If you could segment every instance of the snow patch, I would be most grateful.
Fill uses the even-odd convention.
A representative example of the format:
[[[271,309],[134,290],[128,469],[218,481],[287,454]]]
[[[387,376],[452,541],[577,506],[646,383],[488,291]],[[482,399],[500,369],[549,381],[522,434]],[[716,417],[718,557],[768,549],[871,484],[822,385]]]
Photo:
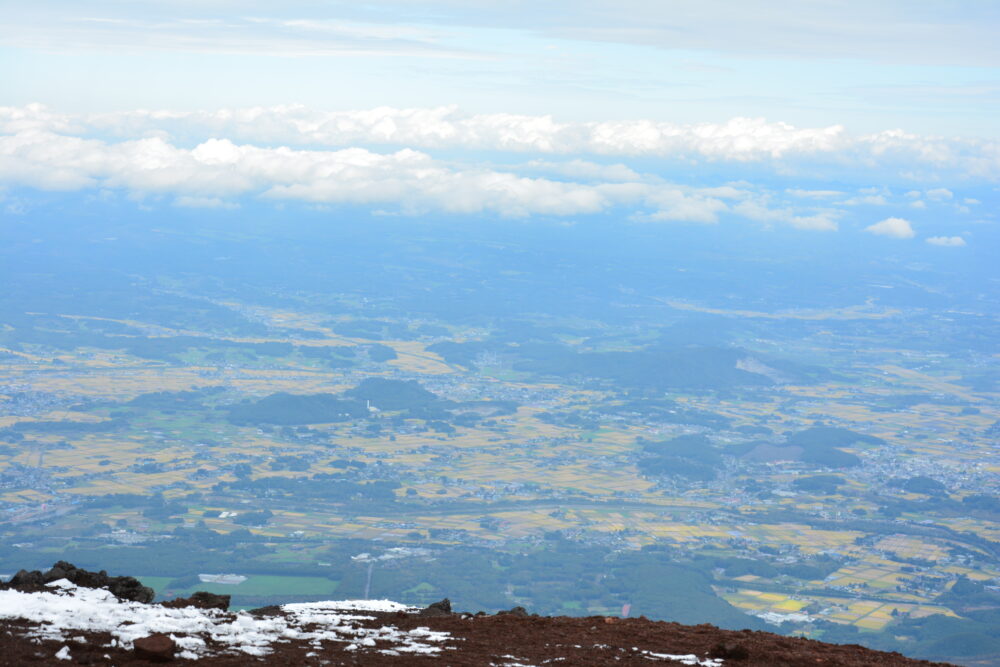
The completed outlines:
[[[317,647],[323,642],[344,643],[346,650],[380,649],[412,654],[436,655],[451,635],[419,627],[408,632],[392,626],[365,628],[358,622],[374,620],[373,616],[350,612],[382,612],[415,611],[413,607],[386,600],[336,601],[282,605],[283,616],[255,617],[245,612],[232,613],[216,609],[171,608],[120,600],[107,590],[79,587],[64,579],[49,584],[50,592],[0,591],[0,618],[22,619],[38,624],[29,635],[37,640],[65,641],[81,632],[109,632],[112,636],[111,644],[130,649],[134,640],[155,633],[168,634],[178,644],[180,658],[194,659],[211,655],[206,639],[225,646],[224,653],[257,656],[267,655],[275,641],[301,640]],[[56,657],[69,660],[69,647],[64,647]]]
[[[684,665],[703,667],[721,667],[723,660],[709,658],[701,659],[693,654],[689,654],[683,655],[659,653],[643,650],[641,654],[651,659],[672,660],[670,661],[679,662]]]

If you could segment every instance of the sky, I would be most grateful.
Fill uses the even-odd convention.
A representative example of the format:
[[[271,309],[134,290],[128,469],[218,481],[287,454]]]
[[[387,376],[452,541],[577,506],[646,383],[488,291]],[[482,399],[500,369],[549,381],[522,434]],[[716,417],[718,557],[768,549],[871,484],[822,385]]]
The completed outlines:
[[[711,0],[496,2],[437,0],[337,1],[121,0],[6,2],[0,17],[0,203],[6,216],[27,214],[34,194],[54,191],[129,198],[146,206],[225,208],[286,204],[368,207],[372,216],[485,215],[507,218],[602,216],[638,223],[717,224],[738,221],[766,230],[782,226],[813,233],[855,232],[859,239],[925,243],[951,252],[971,244],[982,225],[994,225],[1000,153],[1000,4],[989,0],[901,1],[812,0],[755,2]]]

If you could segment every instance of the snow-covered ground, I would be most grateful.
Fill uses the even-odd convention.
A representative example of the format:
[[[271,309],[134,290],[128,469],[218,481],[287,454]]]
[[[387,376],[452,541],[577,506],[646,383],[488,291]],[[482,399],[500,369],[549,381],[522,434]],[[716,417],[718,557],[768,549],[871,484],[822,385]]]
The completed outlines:
[[[346,644],[345,650],[374,650],[391,655],[420,654],[437,655],[451,635],[422,628],[404,631],[390,625],[365,628],[361,622],[373,620],[365,612],[417,611],[411,607],[391,601],[335,601],[283,605],[283,615],[257,617],[244,612],[231,613],[215,609],[172,608],[119,600],[107,590],[82,588],[64,579],[48,584],[52,591],[35,593],[0,591],[0,619],[24,619],[38,625],[31,635],[40,639],[69,642],[58,652],[69,659],[77,632],[109,632],[112,636],[112,645],[130,648],[134,640],[155,633],[168,634],[177,643],[179,657],[193,659],[208,656],[221,649],[209,647],[208,641],[222,646],[221,650],[259,656],[268,654],[275,643],[301,640],[319,649],[325,641]]]

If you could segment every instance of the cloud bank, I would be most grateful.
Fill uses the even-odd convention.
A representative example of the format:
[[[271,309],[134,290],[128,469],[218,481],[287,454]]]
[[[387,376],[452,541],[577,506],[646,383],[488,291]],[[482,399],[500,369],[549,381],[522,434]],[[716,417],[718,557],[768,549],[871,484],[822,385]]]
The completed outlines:
[[[135,196],[168,195],[181,205],[219,207],[228,199],[251,196],[272,200],[294,200],[313,203],[397,206],[402,213],[417,214],[435,211],[460,214],[492,213],[507,217],[584,215],[604,212],[620,206],[643,211],[649,219],[706,222],[716,222],[719,212],[729,210],[725,200],[752,197],[751,191],[702,189],[654,180],[585,183],[526,176],[476,165],[453,165],[409,148],[382,154],[358,147],[339,150],[299,150],[238,145],[226,139],[211,139],[190,149],[180,148],[158,137],[111,143],[28,129],[15,135],[0,136],[0,183],[53,190],[121,189]]]
[[[59,114],[37,104],[24,107],[0,107],[0,132],[8,134],[34,129],[88,136],[131,138],[139,136],[175,137],[187,142],[219,137],[256,144],[310,147],[401,146],[430,150],[450,149],[556,155],[589,155],[607,157],[658,157],[728,163],[780,163],[784,165],[834,165],[891,172],[919,179],[920,170],[994,182],[1000,181],[1000,145],[999,141],[923,136],[895,130],[856,136],[839,125],[816,128],[799,128],[786,123],[738,117],[723,123],[682,124],[649,120],[589,122],[559,122],[551,117],[510,114],[466,114],[454,106],[408,109],[386,107],[352,111],[320,111],[297,105],[187,112],[142,110],[95,114]]]
[[[991,184],[1000,172],[1000,149],[991,143],[919,137],[894,131],[854,137],[840,127],[810,128],[739,118],[720,124],[677,124],[647,120],[564,124],[546,116],[464,114],[454,107],[327,112],[297,106],[189,112],[143,110],[100,114],[63,114],[39,105],[0,108],[0,186],[72,191],[92,189],[120,191],[134,198],[164,198],[181,207],[231,208],[246,200],[365,206],[388,214],[489,214],[503,217],[616,215],[636,221],[713,223],[731,217],[764,226],[831,232],[867,207],[893,214],[892,207],[947,207],[966,215],[981,202],[973,198],[959,198],[941,183],[944,175],[961,184]],[[856,178],[901,179],[915,187],[897,195],[887,186],[849,187],[840,179],[845,168]],[[888,216],[865,231],[895,238],[912,238],[916,233],[906,219]],[[734,168],[782,184],[778,187],[710,174]],[[810,187],[797,187],[799,177],[810,180]],[[924,185],[921,168],[931,175]]]

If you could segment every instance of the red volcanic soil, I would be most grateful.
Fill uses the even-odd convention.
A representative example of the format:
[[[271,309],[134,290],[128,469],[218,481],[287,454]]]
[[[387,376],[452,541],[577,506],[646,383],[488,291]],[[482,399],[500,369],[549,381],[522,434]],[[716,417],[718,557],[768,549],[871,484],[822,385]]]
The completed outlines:
[[[722,630],[710,625],[691,626],[637,619],[542,617],[509,614],[489,615],[452,614],[428,617],[415,613],[373,613],[366,627],[391,625],[403,630],[425,627],[450,634],[439,655],[384,655],[379,645],[351,650],[343,642],[324,642],[319,647],[294,640],[272,645],[273,652],[263,657],[229,654],[215,655],[192,662],[176,657],[169,662],[206,665],[390,665],[519,666],[538,665],[597,666],[610,665],[699,664],[666,656],[692,656],[704,665],[712,664],[707,658],[722,658],[717,664],[734,667],[865,666],[894,667],[943,664],[910,659],[896,653],[884,653],[853,645],[834,645],[806,639],[785,637],[764,632]],[[24,636],[30,625],[16,621],[0,621],[0,665],[148,665],[157,658],[131,649],[109,646],[111,635],[104,633],[78,633],[82,641],[39,641]],[[64,646],[69,646],[69,660],[55,657]]]

